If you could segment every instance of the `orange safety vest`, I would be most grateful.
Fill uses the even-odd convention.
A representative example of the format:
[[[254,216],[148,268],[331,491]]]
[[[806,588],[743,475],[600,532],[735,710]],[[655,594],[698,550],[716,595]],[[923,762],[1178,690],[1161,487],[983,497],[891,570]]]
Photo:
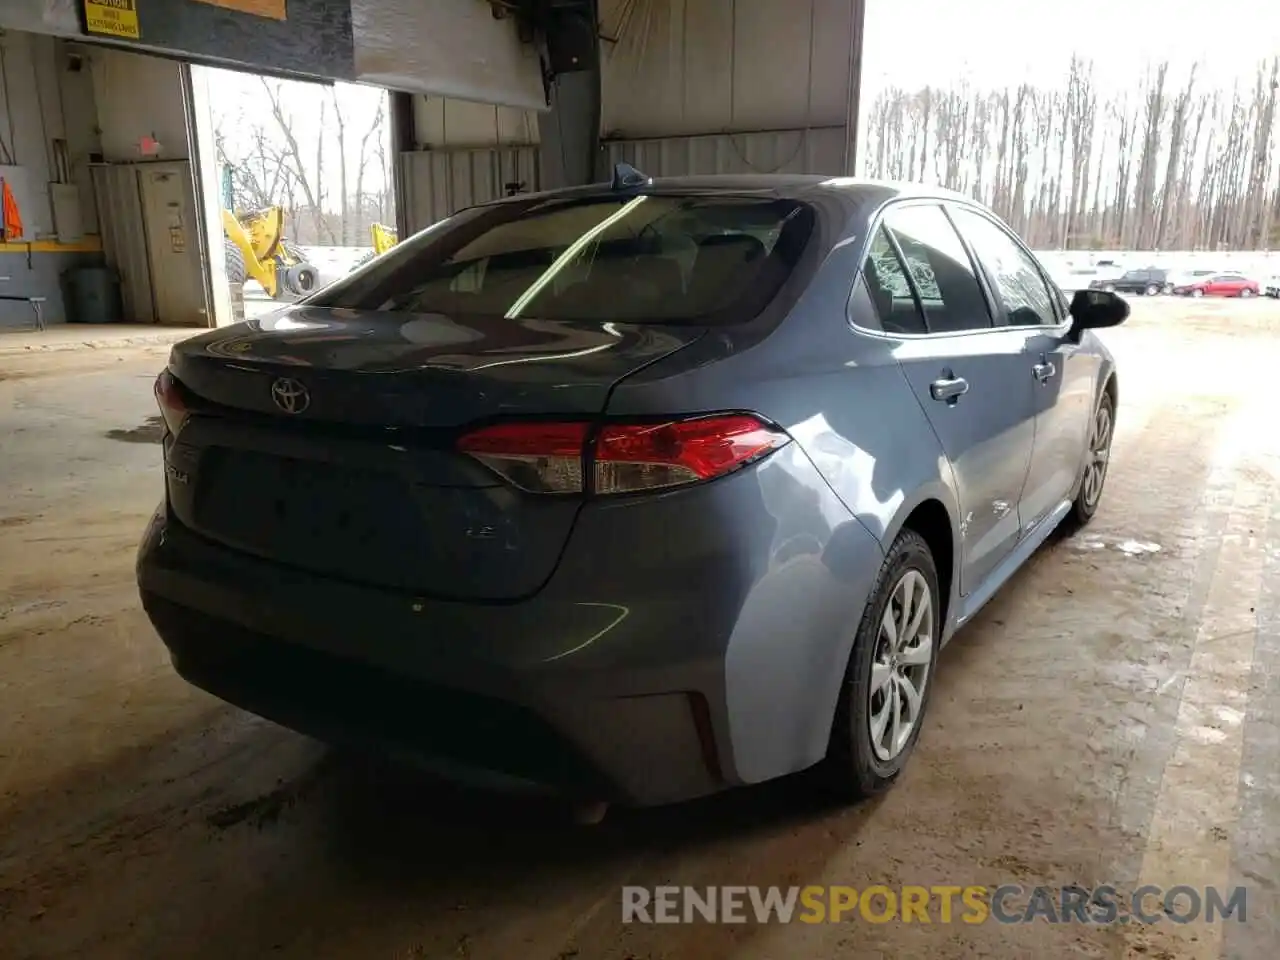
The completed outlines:
[[[0,181],[3,185],[3,236],[5,240],[14,240],[23,237],[24,229],[18,205],[8,182]]]

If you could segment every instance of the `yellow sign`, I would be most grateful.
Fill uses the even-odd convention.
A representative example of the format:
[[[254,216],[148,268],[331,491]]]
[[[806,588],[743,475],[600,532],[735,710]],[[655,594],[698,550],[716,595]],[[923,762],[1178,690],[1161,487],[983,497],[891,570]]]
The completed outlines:
[[[251,15],[282,21],[286,19],[286,0],[196,0],[199,2]]]
[[[84,0],[87,33],[135,40],[141,37],[137,9],[137,0]]]

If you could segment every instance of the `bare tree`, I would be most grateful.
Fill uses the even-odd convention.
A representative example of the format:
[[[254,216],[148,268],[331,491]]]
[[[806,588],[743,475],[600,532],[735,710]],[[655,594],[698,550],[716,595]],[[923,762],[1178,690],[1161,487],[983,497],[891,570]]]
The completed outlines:
[[[355,185],[355,204],[358,221],[358,227],[362,235],[369,227],[366,216],[364,186],[367,166],[371,158],[370,141],[376,134],[379,138],[378,147],[382,147],[380,134],[383,126],[384,111],[380,110],[375,112],[372,122],[361,138]],[[352,243],[349,238],[343,242]]]
[[[311,212],[318,233],[326,237],[331,244],[336,244],[336,239],[331,228],[323,216],[323,210],[325,102],[320,101],[319,134],[316,139],[316,161],[313,169],[314,181],[308,175],[308,165],[303,159],[300,146],[294,133],[292,116],[284,109],[279,80],[273,85],[265,78],[260,78],[269,102],[272,115],[283,141],[286,161],[291,164],[293,177],[305,200],[307,207]]]
[[[1251,84],[1228,91],[1204,89],[1196,70],[1175,82],[1168,62],[1150,67],[1134,96],[1123,91],[1105,97],[1095,84],[1092,65],[1078,56],[1072,60],[1063,86],[1038,88],[1025,84],[994,90],[973,89],[964,80],[954,88],[883,89],[868,110],[868,163],[873,176],[935,180],[987,202],[1032,244],[1065,247],[1266,247],[1280,242],[1280,165],[1276,162],[1280,96],[1280,56],[1260,63]]]
[[[339,233],[342,245],[349,245],[351,241],[350,214],[350,200],[348,188],[346,137],[346,123],[337,94],[336,87],[331,87],[330,92],[334,114],[339,170],[339,214],[340,224]],[[323,128],[323,111],[322,113],[322,130]],[[317,168],[320,169],[318,157]]]
[[[1196,69],[1193,67],[1186,86],[1174,101],[1166,167],[1152,243],[1157,250],[1165,245],[1168,227],[1176,213],[1175,207],[1179,197],[1180,175],[1182,171],[1182,152],[1184,148],[1186,128],[1194,90]]]

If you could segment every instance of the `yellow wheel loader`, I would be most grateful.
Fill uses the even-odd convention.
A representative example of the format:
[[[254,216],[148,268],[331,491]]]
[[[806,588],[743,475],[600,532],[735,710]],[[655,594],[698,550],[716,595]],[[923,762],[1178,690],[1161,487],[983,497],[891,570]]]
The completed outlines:
[[[228,280],[232,283],[243,283],[249,278],[256,280],[273,299],[287,299],[308,294],[317,288],[319,273],[297,246],[283,236],[284,217],[282,208],[273,206],[238,216],[225,206],[222,212],[225,237],[224,243]]]
[[[398,243],[398,237],[396,229],[376,222],[370,229],[373,249],[360,258],[353,266],[353,270],[361,267],[376,257],[388,251]]]

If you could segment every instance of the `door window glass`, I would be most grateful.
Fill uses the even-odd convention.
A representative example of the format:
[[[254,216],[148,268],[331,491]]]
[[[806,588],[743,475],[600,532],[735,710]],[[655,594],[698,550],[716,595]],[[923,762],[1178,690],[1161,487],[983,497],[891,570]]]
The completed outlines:
[[[863,268],[863,278],[883,330],[888,333],[922,334],[927,332],[922,312],[907,278],[906,272],[883,227],[876,231]]]
[[[990,328],[991,322],[986,299],[978,282],[971,262],[961,241],[940,206],[916,205],[892,208],[886,216],[886,223],[902,252],[906,267],[920,297],[928,330],[933,333]]]
[[[1054,305],[1054,298],[1034,260],[1005,230],[986,217],[962,209],[955,211],[956,221],[994,281],[1007,314],[1006,322],[1012,326],[1055,325],[1059,322]]]

